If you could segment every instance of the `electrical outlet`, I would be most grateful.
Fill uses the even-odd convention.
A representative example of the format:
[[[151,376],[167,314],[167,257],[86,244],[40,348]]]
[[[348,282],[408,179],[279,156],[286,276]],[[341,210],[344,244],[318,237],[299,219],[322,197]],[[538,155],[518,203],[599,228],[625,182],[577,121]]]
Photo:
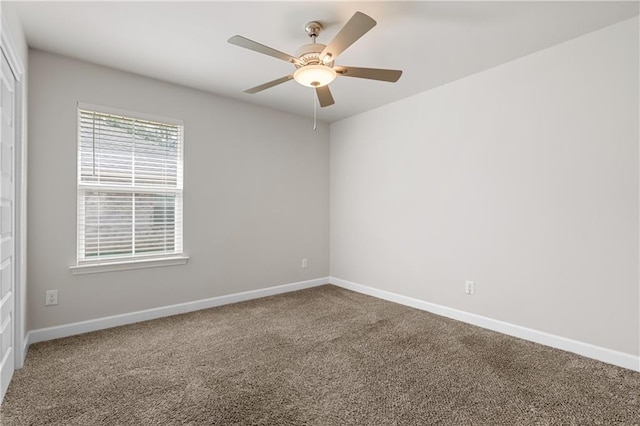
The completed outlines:
[[[47,292],[46,290],[45,306],[58,305],[58,290],[48,290]]]
[[[475,290],[474,287],[474,281],[466,281],[465,284],[465,293],[469,295],[473,295]]]
[[[303,258],[301,263],[301,267],[304,268],[308,268],[308,260],[307,258]]]

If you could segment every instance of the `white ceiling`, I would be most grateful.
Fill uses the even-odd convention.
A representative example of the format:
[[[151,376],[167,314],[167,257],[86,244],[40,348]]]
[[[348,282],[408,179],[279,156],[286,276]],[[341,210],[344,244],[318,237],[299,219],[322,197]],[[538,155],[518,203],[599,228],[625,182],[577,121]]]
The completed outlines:
[[[292,81],[253,95],[243,94],[243,90],[291,73],[294,67],[289,63],[228,44],[228,37],[238,34],[293,55],[300,45],[310,42],[304,31],[304,23],[313,20],[322,22],[326,28],[317,41],[326,44],[356,11],[362,11],[376,20],[379,24],[337,58],[336,64],[366,67],[402,69],[405,73],[396,84],[352,78],[339,78],[330,85],[336,105],[317,110],[319,119],[332,122],[426,90],[548,47],[637,15],[639,2],[416,2],[379,1],[369,2],[59,2],[42,2],[22,2],[15,4],[30,46],[99,64],[306,116],[313,115],[313,91]]]

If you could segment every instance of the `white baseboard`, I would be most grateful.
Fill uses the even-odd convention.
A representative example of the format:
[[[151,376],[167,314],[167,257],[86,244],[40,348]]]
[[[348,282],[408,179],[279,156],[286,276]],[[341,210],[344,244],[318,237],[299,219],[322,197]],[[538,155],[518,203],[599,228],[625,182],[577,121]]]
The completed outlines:
[[[104,329],[174,315],[290,292],[318,286],[329,283],[353,291],[408,306],[519,338],[581,355],[590,358],[640,372],[640,357],[536,330],[444,306],[332,277],[316,279],[206,299],[96,319],[58,326],[39,329],[29,331],[23,341],[23,355],[25,360],[30,344]]]
[[[600,361],[640,372],[640,357],[635,355],[617,351],[582,342],[494,319],[421,300],[333,277],[329,277],[330,283],[337,286],[360,293],[397,303],[443,316],[501,333],[577,354]]]
[[[282,285],[205,299],[162,307],[79,322],[29,331],[24,339],[25,345],[25,357],[30,344],[114,327],[190,312],[269,296],[315,287],[329,283],[329,277],[315,279]]]

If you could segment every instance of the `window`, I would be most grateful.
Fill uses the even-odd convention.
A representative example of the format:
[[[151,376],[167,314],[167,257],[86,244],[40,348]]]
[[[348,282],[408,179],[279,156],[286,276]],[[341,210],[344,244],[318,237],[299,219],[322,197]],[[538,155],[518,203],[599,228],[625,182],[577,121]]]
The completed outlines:
[[[171,258],[180,257],[182,253],[183,131],[182,122],[169,119],[155,119],[132,113],[83,104],[78,104],[78,189],[77,256],[78,266],[86,265]]]

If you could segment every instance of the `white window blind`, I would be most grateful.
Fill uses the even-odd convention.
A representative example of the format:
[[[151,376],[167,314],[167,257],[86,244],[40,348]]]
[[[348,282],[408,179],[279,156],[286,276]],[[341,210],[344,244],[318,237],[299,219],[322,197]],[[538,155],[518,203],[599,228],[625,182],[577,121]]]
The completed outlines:
[[[78,105],[78,223],[77,232],[78,264],[110,262],[120,259],[166,257],[182,254],[183,130],[183,124],[174,120],[156,120],[130,116],[134,113],[120,113],[104,108]]]

